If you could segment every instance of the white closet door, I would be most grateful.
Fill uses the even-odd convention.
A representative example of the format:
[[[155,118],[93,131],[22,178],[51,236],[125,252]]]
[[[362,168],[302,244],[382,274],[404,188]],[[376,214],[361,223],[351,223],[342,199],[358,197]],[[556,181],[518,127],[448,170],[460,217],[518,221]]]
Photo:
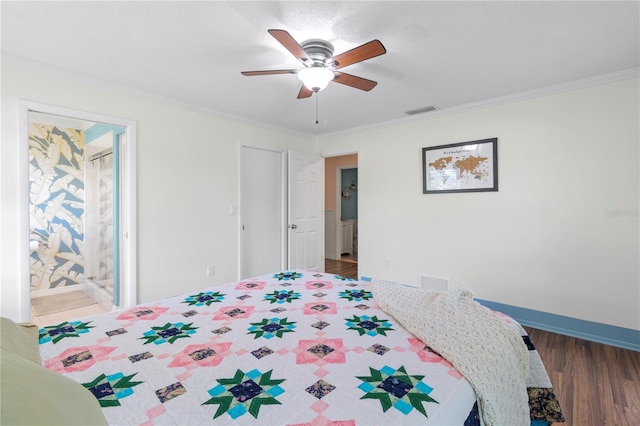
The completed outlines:
[[[240,278],[242,279],[279,271],[283,266],[284,205],[283,174],[283,153],[281,152],[247,146],[241,146],[240,183],[240,211],[241,237]]]

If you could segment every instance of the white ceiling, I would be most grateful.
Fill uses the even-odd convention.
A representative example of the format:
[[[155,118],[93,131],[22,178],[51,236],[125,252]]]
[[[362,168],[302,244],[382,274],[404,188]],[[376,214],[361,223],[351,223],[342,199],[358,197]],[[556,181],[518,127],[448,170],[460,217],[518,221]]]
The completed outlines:
[[[225,117],[241,119],[311,135],[320,135],[404,119],[408,110],[433,105],[445,110],[575,81],[615,73],[636,72],[640,65],[639,1],[430,2],[363,1],[349,2],[226,2],[216,1],[130,2],[1,2],[1,35],[3,61],[51,66],[142,96]],[[242,76],[240,71],[302,67],[298,61],[266,31],[272,29],[285,29],[300,43],[312,37],[330,41],[338,54],[376,38],[387,48],[387,54],[342,69],[346,72],[379,82],[369,93],[332,82],[319,96],[319,124],[315,125],[315,98],[296,100],[301,84],[294,75]]]

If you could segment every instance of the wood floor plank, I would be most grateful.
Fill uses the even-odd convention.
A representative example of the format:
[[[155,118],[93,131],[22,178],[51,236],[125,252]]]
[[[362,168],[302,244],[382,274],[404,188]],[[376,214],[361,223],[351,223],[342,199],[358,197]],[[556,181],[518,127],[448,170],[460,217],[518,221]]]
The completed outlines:
[[[325,272],[336,274],[354,279],[358,279],[358,263],[346,262],[338,260],[325,259]]]
[[[542,358],[567,421],[566,425],[640,425],[640,352],[623,349],[562,335],[525,327]]]

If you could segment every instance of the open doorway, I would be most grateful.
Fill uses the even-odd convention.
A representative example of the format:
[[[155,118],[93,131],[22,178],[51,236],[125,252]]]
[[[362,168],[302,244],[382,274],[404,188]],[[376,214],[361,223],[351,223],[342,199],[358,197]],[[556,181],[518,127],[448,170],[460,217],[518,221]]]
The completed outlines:
[[[28,261],[21,282],[23,290],[21,317],[40,325],[47,325],[135,304],[135,214],[135,169],[132,163],[132,143],[135,139],[135,125],[129,121],[73,111],[50,106],[29,103],[24,109],[22,129],[26,146],[27,180],[25,187],[28,215]]]
[[[356,279],[358,278],[358,211],[357,207],[358,177],[358,154],[350,154],[325,158],[325,271]]]

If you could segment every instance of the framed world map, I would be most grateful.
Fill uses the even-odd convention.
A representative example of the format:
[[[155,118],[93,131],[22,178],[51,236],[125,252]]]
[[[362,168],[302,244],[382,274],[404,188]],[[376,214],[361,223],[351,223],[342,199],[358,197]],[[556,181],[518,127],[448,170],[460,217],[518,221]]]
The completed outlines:
[[[481,192],[488,191],[498,191],[497,138],[486,139],[422,148],[423,178],[423,193]]]

